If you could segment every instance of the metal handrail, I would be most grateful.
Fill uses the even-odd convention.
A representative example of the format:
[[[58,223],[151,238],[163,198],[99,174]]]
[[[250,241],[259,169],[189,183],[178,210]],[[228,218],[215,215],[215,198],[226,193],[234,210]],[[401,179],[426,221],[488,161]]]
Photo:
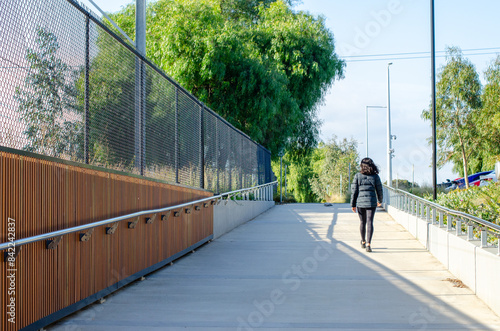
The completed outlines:
[[[459,217],[467,219],[472,222],[477,223],[485,227],[496,230],[496,231],[500,232],[500,225],[490,222],[469,214],[444,207],[436,203],[417,196],[410,193],[409,192],[394,188],[384,185],[385,188],[392,190],[398,193],[409,197],[413,199],[421,202],[425,205],[431,206],[438,210],[440,210],[448,214]]]
[[[172,206],[156,209],[137,212],[117,217],[107,219],[82,225],[68,228],[34,236],[20,239],[10,242],[5,242],[0,244],[0,251],[1,251],[13,246],[17,247],[47,239],[78,232],[121,221],[127,219],[129,219],[145,215],[175,210],[205,202],[222,199],[226,195],[228,197],[248,191],[255,191],[263,188],[267,186],[273,186],[278,183],[276,181],[253,187],[228,192],[214,196],[193,201]]]

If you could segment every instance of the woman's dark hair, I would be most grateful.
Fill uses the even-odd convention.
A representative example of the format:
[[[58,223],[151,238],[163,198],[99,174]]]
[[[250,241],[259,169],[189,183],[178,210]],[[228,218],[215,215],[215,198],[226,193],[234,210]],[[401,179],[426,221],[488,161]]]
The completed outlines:
[[[376,166],[371,158],[364,158],[361,160],[360,169],[361,174],[370,175],[378,174],[379,172],[379,170],[377,166]]]

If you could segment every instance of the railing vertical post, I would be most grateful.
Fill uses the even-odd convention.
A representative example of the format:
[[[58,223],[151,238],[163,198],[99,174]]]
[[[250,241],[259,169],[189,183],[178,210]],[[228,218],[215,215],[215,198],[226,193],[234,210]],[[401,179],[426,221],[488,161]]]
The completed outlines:
[[[439,213],[439,227],[442,228],[444,227],[444,214],[441,210]]]
[[[90,60],[90,19],[87,13],[86,18],[86,22],[85,41],[86,45],[85,54],[85,76],[84,115],[84,145],[83,156],[85,164],[89,164],[89,160],[90,122],[90,93],[89,82]]]
[[[145,123],[146,119],[146,97],[145,64],[140,56],[136,56],[135,59],[135,140],[135,166],[140,175],[144,175],[145,161],[145,141],[146,127]],[[136,48],[138,52],[142,57],[146,56],[146,0],[136,0],[136,7],[135,17],[136,21]]]
[[[434,224],[436,223],[437,212],[436,208],[432,208],[432,214],[431,223]]]
[[[473,226],[471,225],[467,225],[467,240],[470,241],[474,239],[473,228]]]
[[[231,153],[231,149],[232,149],[231,147],[228,151],[228,163],[227,161],[228,167],[226,171],[228,172],[228,186],[230,191],[234,190],[233,189],[232,182],[232,164],[234,157],[235,152]],[[231,146],[231,142],[232,138],[231,136],[229,140],[229,146]]]
[[[456,221],[456,234],[457,236],[461,236],[462,234],[462,222],[461,220],[457,218]]]
[[[245,177],[246,180],[246,176],[244,176],[243,171],[244,158],[243,158],[240,153],[240,159],[238,160],[239,166],[239,177],[240,187],[238,188],[242,189],[244,186],[243,181]],[[243,154],[244,151],[243,145],[243,139],[240,139],[240,150]],[[253,186],[254,182],[250,185]]]
[[[204,189],[205,188],[204,177],[205,173],[204,168],[205,168],[204,161],[204,124],[203,126],[204,120],[204,114],[205,108],[204,103],[200,108],[200,114],[199,119],[200,117],[200,153],[199,157],[200,171],[200,180],[199,182],[200,188]]]
[[[140,175],[144,175],[145,143],[145,117],[146,119],[145,110],[145,91],[146,89],[144,75],[145,77],[145,66],[142,60],[139,56],[136,56],[136,64],[135,97],[135,167],[138,171]]]
[[[431,220],[431,209],[429,205],[424,205],[425,213],[425,218],[427,222],[430,222]],[[432,211],[434,210],[433,208]]]
[[[448,214],[447,215],[447,227],[446,227],[448,231],[452,231],[453,221],[455,218]]]
[[[219,134],[218,125],[219,119],[215,117],[215,153],[216,173],[216,194],[220,194],[219,177]]]
[[[179,128],[179,92],[177,86],[175,89],[175,115],[174,140],[175,156],[174,154],[175,162],[174,160],[175,166],[175,181],[176,183],[180,183],[179,178]]]
[[[488,240],[488,231],[487,233],[486,228],[482,228],[481,231],[481,246],[482,248],[486,248],[488,245],[487,238]]]

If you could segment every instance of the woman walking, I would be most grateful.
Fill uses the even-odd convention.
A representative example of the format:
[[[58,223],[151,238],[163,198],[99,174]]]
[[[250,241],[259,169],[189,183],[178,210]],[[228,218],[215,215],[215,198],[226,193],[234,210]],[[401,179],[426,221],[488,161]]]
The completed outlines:
[[[373,223],[376,207],[381,205],[383,199],[382,184],[379,175],[378,176],[379,170],[371,158],[365,158],[361,160],[360,168],[360,172],[355,175],[351,187],[351,203],[352,211],[356,213],[356,207],[360,220],[361,247],[366,249],[367,252],[372,252],[371,243],[374,228]]]

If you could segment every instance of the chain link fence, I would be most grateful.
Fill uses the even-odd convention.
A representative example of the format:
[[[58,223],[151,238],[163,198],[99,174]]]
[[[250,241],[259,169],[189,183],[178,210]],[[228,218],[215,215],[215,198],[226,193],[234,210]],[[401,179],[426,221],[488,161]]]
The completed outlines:
[[[0,146],[148,177],[205,189],[218,193],[270,182],[271,178],[270,152],[206,107],[148,60],[139,55],[132,47],[112,32],[98,17],[74,0],[1,0],[0,5]]]

